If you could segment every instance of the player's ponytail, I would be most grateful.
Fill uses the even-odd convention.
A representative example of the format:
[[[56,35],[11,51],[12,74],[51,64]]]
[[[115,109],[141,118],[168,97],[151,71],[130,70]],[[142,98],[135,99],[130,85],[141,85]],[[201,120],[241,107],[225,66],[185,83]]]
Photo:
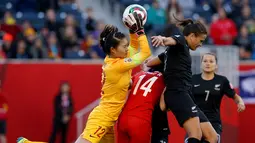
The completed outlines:
[[[101,32],[100,37],[100,44],[105,54],[109,55],[110,54],[110,50],[111,48],[115,48],[119,45],[120,41],[121,40],[126,37],[125,36],[123,33],[119,32],[118,33],[118,28],[112,25],[106,25],[103,31]]]
[[[177,25],[182,26],[184,28],[183,31],[184,36],[188,36],[189,34],[193,33],[197,36],[201,34],[206,34],[207,36],[207,31],[205,27],[201,22],[197,21],[194,22],[192,19],[187,19],[179,20],[178,17],[177,19],[175,15],[172,16],[176,19],[177,23]]]

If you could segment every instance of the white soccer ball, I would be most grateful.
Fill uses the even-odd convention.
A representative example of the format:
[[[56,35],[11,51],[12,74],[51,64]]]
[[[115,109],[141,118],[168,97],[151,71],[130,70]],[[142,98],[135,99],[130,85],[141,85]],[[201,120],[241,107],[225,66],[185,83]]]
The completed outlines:
[[[147,19],[147,13],[146,9],[142,6],[137,4],[131,4],[133,5],[129,5],[124,11],[123,16],[123,21],[124,19],[124,18],[128,16],[128,14],[135,12],[137,12],[137,14],[142,16],[143,21],[143,25],[146,23]]]

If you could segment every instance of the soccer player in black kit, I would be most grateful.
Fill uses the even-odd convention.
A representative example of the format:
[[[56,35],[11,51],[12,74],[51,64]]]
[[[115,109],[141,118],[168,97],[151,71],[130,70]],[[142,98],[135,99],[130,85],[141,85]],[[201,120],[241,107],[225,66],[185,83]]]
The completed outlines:
[[[228,96],[230,98],[234,99],[238,107],[237,112],[241,112],[245,110],[245,106],[243,101],[241,97],[235,93],[233,87],[230,83],[228,79],[224,76],[216,74],[215,71],[217,68],[217,59],[215,55],[211,53],[207,53],[203,55],[201,59],[202,73],[194,75],[193,75],[192,79],[193,89],[193,95],[195,99],[195,102],[198,106],[204,113],[209,120],[216,131],[219,137],[219,142],[220,140],[220,136],[222,132],[222,125],[220,115],[220,109],[221,101],[224,95]],[[206,122],[206,119],[200,119],[201,122]]]
[[[191,58],[189,50],[195,50],[202,45],[207,36],[207,32],[205,27],[199,22],[194,22],[189,19],[185,20],[179,20],[179,25],[183,27],[183,33],[179,30],[174,33],[171,37],[155,36],[152,37],[152,43],[154,47],[163,46],[168,46],[165,52],[161,54],[154,60],[155,58],[147,63],[147,66],[152,66],[159,63],[164,62],[164,72],[163,72],[166,89],[164,95],[166,105],[167,109],[170,109],[175,116],[180,126],[184,128],[188,135],[188,143],[201,143],[202,132],[203,130],[203,135],[206,135],[206,141],[212,143],[217,143],[217,135],[215,131],[212,127],[210,123],[200,126],[200,121],[198,115],[203,114],[201,110],[197,107],[192,98],[192,81],[191,62]]]

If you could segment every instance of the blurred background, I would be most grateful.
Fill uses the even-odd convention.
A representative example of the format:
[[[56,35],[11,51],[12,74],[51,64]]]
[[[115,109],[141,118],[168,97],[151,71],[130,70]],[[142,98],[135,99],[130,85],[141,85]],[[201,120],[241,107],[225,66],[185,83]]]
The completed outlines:
[[[60,142],[65,139],[67,143],[72,143],[83,130],[88,114],[98,103],[100,96],[101,65],[105,56],[99,45],[99,36],[105,24],[113,24],[128,35],[128,31],[122,23],[122,13],[129,4],[140,4],[147,9],[148,17],[145,30],[149,40],[151,35],[168,35],[171,28],[176,21],[173,17],[173,14],[180,19],[185,18],[192,18],[205,24],[209,34],[204,46],[197,51],[192,53],[192,69],[194,74],[200,72],[200,55],[206,52],[213,52],[217,54],[219,61],[219,73],[227,76],[245,101],[247,110],[243,113],[237,114],[235,102],[224,98],[221,110],[223,124],[224,122],[222,143],[254,143],[251,129],[255,129],[255,85],[255,0],[0,0],[0,126],[0,143],[14,143],[17,137],[22,136],[38,141]],[[170,113],[169,122],[172,132],[170,143],[183,143],[184,133]],[[155,56],[163,51],[165,47],[151,48]],[[140,70],[136,69],[134,73]]]

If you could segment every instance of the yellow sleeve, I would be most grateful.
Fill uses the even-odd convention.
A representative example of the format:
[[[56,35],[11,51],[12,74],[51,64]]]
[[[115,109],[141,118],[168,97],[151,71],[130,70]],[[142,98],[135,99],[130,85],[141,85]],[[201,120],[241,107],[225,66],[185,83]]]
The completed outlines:
[[[137,53],[139,48],[139,44],[138,37],[136,34],[130,34],[129,37],[130,37],[130,41],[129,50],[128,57],[130,57]]]
[[[123,72],[134,68],[139,65],[143,62],[149,57],[151,56],[151,52],[148,41],[146,35],[143,35],[139,37],[138,40],[140,48],[140,52],[137,53],[132,56],[131,56],[128,58],[123,59],[119,60],[117,64],[118,64],[118,69],[116,69],[120,72]]]

